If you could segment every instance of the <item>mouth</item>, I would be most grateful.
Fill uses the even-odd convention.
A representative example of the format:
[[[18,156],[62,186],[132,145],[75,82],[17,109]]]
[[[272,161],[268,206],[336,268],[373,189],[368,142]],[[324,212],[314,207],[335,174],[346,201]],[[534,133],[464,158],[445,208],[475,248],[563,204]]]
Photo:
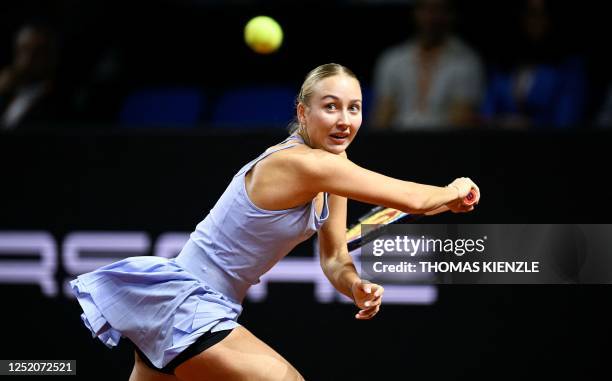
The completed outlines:
[[[349,139],[347,138],[351,135],[348,133],[335,133],[337,134],[333,134],[329,135],[330,139],[336,144],[343,144]]]

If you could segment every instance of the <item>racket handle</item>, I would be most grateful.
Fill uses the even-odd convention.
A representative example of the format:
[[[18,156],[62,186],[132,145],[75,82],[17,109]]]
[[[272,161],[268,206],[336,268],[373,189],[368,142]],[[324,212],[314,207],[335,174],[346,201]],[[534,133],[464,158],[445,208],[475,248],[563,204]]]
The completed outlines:
[[[477,191],[474,189],[473,188],[463,200],[463,202],[466,206],[470,206],[474,204],[476,202],[477,198]]]

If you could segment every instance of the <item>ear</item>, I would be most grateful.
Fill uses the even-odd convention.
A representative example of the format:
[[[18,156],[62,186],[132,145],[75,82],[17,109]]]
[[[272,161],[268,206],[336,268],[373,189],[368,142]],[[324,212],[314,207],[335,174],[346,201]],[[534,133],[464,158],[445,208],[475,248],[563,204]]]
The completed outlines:
[[[297,109],[297,115],[298,121],[300,124],[304,124],[305,123],[305,119],[306,107],[302,102],[299,102],[296,109]]]

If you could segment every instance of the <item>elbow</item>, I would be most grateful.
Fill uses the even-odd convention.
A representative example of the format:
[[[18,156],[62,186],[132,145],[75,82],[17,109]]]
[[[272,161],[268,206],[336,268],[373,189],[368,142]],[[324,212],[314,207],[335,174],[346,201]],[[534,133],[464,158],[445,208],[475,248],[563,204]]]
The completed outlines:
[[[335,278],[335,274],[347,264],[352,264],[352,260],[351,260],[347,250],[336,249],[326,252],[325,250],[321,250],[320,255],[320,265],[323,271],[327,277],[331,279]]]
[[[327,253],[321,252],[320,255],[320,265],[322,269],[325,273],[331,272],[335,267],[337,267],[338,260],[338,256],[334,253]]]
[[[320,262],[321,269],[328,280],[333,283],[335,279],[335,271],[337,268],[337,262],[335,258],[327,258],[321,257]]]

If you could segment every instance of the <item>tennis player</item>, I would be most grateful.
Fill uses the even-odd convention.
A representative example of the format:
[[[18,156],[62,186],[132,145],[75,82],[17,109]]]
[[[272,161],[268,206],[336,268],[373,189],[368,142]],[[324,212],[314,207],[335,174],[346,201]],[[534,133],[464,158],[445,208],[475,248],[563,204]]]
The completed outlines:
[[[70,284],[84,311],[82,318],[88,329],[109,347],[116,346],[122,336],[135,344],[136,358],[130,381],[172,380],[304,380],[300,373],[280,355],[237,322],[248,288],[298,244],[318,232],[322,270],[336,289],[353,300],[358,309],[355,319],[369,320],[379,312],[384,287],[360,279],[347,251],[346,232],[347,198],[418,214],[447,211],[468,212],[475,208],[463,204],[462,200],[476,185],[467,178],[458,178],[445,188],[398,180],[359,167],[348,159],[345,151],[355,137],[362,122],[362,96],[359,82],[350,70],[338,64],[327,64],[316,68],[307,75],[297,99],[296,118],[289,138],[266,151],[240,169],[209,214],[197,227],[176,259],[168,259],[150,256],[128,258],[82,275]]]

